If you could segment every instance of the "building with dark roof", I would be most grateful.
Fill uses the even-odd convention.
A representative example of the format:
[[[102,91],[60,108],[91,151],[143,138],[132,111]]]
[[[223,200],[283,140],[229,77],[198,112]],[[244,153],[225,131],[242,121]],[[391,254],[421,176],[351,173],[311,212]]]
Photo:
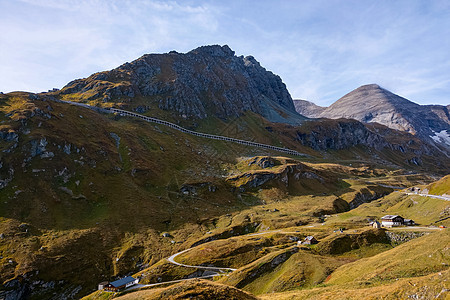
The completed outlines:
[[[109,283],[105,285],[104,286],[104,290],[113,292],[117,292],[124,289],[134,285],[138,283],[139,280],[132,277],[130,276],[128,276],[123,278]]]
[[[381,218],[381,225],[384,227],[392,227],[399,226],[403,225],[404,221],[404,218],[398,215],[386,215]]]

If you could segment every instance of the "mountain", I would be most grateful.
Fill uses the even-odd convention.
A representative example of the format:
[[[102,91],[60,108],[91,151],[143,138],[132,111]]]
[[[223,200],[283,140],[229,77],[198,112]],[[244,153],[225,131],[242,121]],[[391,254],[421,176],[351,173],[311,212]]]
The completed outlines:
[[[362,86],[345,95],[330,106],[326,108],[320,108],[308,102],[300,101],[295,101],[297,111],[302,113],[306,116],[316,118],[329,118],[334,119],[345,118],[354,119],[366,123],[378,123],[389,127],[390,128],[406,132],[416,135],[422,139],[431,143],[435,142],[446,147],[450,147],[450,139],[447,138],[450,131],[449,107],[437,105],[419,105],[395,94],[375,84],[371,84]]]
[[[315,104],[309,101],[305,100],[294,100],[293,99],[295,108],[298,113],[307,117],[309,117],[314,118],[322,113],[326,108],[327,107],[322,107]]]
[[[431,175],[448,174],[450,160],[416,137],[378,124],[364,124],[356,120],[308,119],[295,112],[293,102],[280,78],[262,68],[252,57],[236,57],[227,46],[206,46],[187,53],[150,54],[115,69],[73,81],[61,90],[44,93],[14,92],[0,95],[0,299],[76,299],[95,291],[99,282],[110,281],[138,272],[146,283],[183,279],[205,275],[203,271],[173,265],[164,258],[191,247],[199,264],[220,263],[235,269],[251,264],[249,271],[259,267],[248,286],[256,289],[267,274],[271,290],[278,291],[318,285],[336,268],[350,259],[326,257],[306,249],[292,249],[292,243],[313,233],[321,240],[333,232],[332,227],[322,226],[323,232],[309,226],[323,221],[328,215],[347,211],[364,203],[378,199],[394,190],[390,187],[431,183]],[[279,152],[274,147],[262,148],[211,137],[208,133],[291,149],[305,155]],[[233,295],[242,293],[219,286],[196,284],[194,289],[206,295],[212,291]],[[131,117],[105,109],[114,107],[136,112],[148,118],[161,118],[162,122],[147,122],[141,117]],[[288,233],[261,238],[246,234],[254,232],[265,233],[289,227]],[[271,271],[292,256],[279,284],[273,280],[279,273]],[[306,272],[298,272],[293,282],[288,275],[301,265]],[[427,218],[431,223],[441,218],[438,213]],[[111,296],[98,291],[100,299]],[[189,283],[181,285],[190,294]]]
[[[300,113],[296,112],[296,106],[280,77],[266,70],[251,56],[236,56],[228,46],[213,45],[200,47],[186,53],[171,52],[164,54],[147,54],[130,63],[126,63],[110,71],[99,72],[86,78],[71,81],[62,90],[46,94],[63,100],[74,101],[102,107],[116,107],[134,111],[173,122],[190,129],[232,136],[239,134],[246,139],[260,140],[258,142],[281,143],[285,147],[298,148],[298,144],[322,151],[354,147],[359,145],[380,150],[384,147],[392,149],[402,149],[414,155],[404,155],[403,163],[421,164],[423,154],[430,155],[429,147],[418,143],[413,146],[401,133],[396,139],[394,132],[366,127],[358,122],[309,121]],[[269,125],[261,126],[264,121],[280,124],[275,126]],[[320,111],[325,108],[310,105],[310,109]],[[299,130],[287,127],[283,124],[295,125]],[[279,135],[276,131],[285,131]]]
[[[261,115],[271,121],[297,123],[304,118],[296,113],[291,97],[280,77],[265,69],[251,56],[238,56],[227,46],[212,45],[200,47],[184,54],[173,51],[165,54],[148,54],[130,63],[126,63],[113,70],[94,74],[87,78],[75,80],[69,83],[58,93],[68,100],[72,100],[94,104],[101,102],[113,102],[124,108],[136,109],[141,112],[148,110],[160,109],[171,113],[176,118],[193,118],[203,119],[209,116],[215,116],[224,119],[240,116],[245,112],[251,111]]]

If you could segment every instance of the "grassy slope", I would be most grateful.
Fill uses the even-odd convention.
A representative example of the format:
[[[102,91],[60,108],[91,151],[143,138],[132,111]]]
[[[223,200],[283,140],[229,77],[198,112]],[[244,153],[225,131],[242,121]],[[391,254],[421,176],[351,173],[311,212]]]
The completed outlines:
[[[274,300],[315,299],[329,299],[327,300],[340,299],[354,300],[363,299],[384,299],[389,300],[417,298],[418,299],[449,299],[450,282],[447,280],[450,276],[450,269],[442,272],[414,278],[403,278],[393,282],[377,286],[369,287],[362,287],[356,288],[350,285],[345,285],[331,286],[281,293],[273,293],[259,296],[263,300]]]
[[[262,295],[262,299],[334,299],[338,298],[353,299],[359,299],[363,297],[367,299],[395,299],[404,298],[416,294],[425,299],[430,299],[438,296],[443,300],[448,293],[449,283],[447,279],[449,278],[450,250],[450,230],[443,230],[411,241],[392,249],[370,257],[361,259],[337,268],[327,279],[322,287],[268,295]]]
[[[379,219],[383,216],[389,214],[397,214],[402,216],[405,218],[413,219],[417,224],[428,225],[448,216],[448,211],[450,204],[448,201],[414,195],[409,196],[395,191],[394,193],[369,203],[364,204],[353,210],[332,217],[328,219],[327,223],[331,225],[339,226],[339,224],[344,225],[348,223],[354,223],[367,224],[367,218],[375,218]],[[445,220],[438,223],[446,225],[450,224],[448,220]]]
[[[125,300],[130,299],[144,299],[148,300],[155,299],[192,299],[207,300],[211,299],[226,300],[230,299],[239,300],[256,300],[256,297],[244,291],[222,284],[204,280],[196,279],[179,283],[169,287],[143,291],[116,298]]]
[[[366,284],[377,284],[383,282],[388,282],[397,278],[414,277],[426,275],[440,271],[447,270],[450,263],[450,230],[447,229],[424,236],[403,244],[397,247],[374,256],[357,261],[338,268],[331,276],[326,284],[341,284],[345,283]]]
[[[234,157],[229,155],[228,144],[203,140],[149,124],[122,118],[116,121],[113,116],[100,115],[89,110],[62,104],[37,101],[32,106],[24,94],[2,99],[3,112],[13,113],[11,117],[2,114],[2,131],[10,130],[19,133],[18,150],[2,156],[3,171],[11,167],[15,169],[14,178],[1,192],[2,198],[0,205],[0,230],[6,237],[0,249],[2,257],[2,280],[39,268],[44,268],[38,277],[44,280],[59,279],[86,286],[86,282],[93,282],[88,288],[94,287],[100,276],[112,276],[134,268],[138,262],[155,262],[182,246],[159,236],[161,231],[177,229],[177,240],[184,240],[201,235],[208,229],[203,223],[212,217],[240,209],[242,205],[229,190],[221,177],[221,164],[233,162]],[[45,149],[55,154],[54,158],[42,159],[38,156],[32,158],[21,168],[22,163],[29,155],[30,141],[45,138],[48,143]],[[208,192],[208,187],[198,187],[196,195],[185,195],[179,191],[183,184],[198,184],[205,182],[212,183],[221,193]],[[39,115],[31,117],[34,105],[53,116],[49,120]],[[233,151],[252,154],[253,150],[233,144]],[[109,132],[115,132],[121,137],[119,150]],[[59,188],[70,188],[75,196],[84,195],[77,200]],[[59,147],[71,144],[71,154],[65,154]],[[30,229],[26,234],[17,227],[25,222]],[[82,278],[74,279],[73,273],[83,274],[83,270],[90,270]],[[1,147],[8,148],[14,143],[1,143]],[[81,252],[77,251],[81,245],[85,250]],[[18,104],[16,96],[22,99]],[[22,118],[26,122],[16,122]],[[202,206],[202,214],[197,212]],[[23,134],[27,129],[31,133]]]
[[[229,277],[225,277],[220,281],[238,287],[257,295],[265,293],[278,292],[289,290],[314,286],[324,281],[332,271],[341,265],[348,262],[348,260],[321,256],[313,254],[306,250],[294,251],[290,248],[272,253],[261,258],[231,274]]]
[[[212,141],[185,135],[167,128],[132,119],[100,114],[78,107],[46,101],[30,101],[26,92],[0,96],[0,130],[19,133],[19,139],[15,149],[13,141],[1,141],[1,151],[11,149],[11,153],[2,152],[0,173],[2,179],[7,177],[9,168],[14,168],[14,178],[0,193],[4,201],[0,201],[0,230],[5,236],[0,247],[0,272],[2,281],[39,270],[33,279],[46,281],[63,280],[73,286],[82,285],[81,294],[93,289],[99,281],[136,270],[143,264],[151,264],[208,236],[207,232],[222,233],[239,226],[257,223],[255,230],[287,227],[313,221],[323,213],[335,211],[336,195],[320,195],[320,189],[312,184],[303,185],[301,190],[289,189],[283,190],[275,186],[263,186],[260,190],[237,194],[223,178],[240,156],[266,155],[265,151],[217,141]],[[339,178],[359,176],[373,178],[384,175],[385,170],[362,167],[341,167],[335,164],[307,164],[308,168],[321,174],[329,174],[327,178],[340,193],[351,192],[353,183],[340,184]],[[44,139],[46,151],[55,154],[51,158],[30,157],[31,142]],[[254,124],[258,141],[272,142],[277,132],[268,137],[256,118]],[[174,238],[162,238],[159,234],[168,230]],[[180,190],[184,185],[195,188],[186,194]],[[121,137],[118,149],[111,132]],[[63,148],[69,144],[71,148],[70,154],[64,153]],[[51,115],[50,119],[35,109]],[[313,192],[315,196],[300,196]],[[26,230],[18,226],[26,223]],[[56,288],[67,289],[64,285]]]
[[[431,194],[437,195],[441,195],[445,194],[450,195],[450,175],[448,175],[433,183],[428,186],[429,192]]]

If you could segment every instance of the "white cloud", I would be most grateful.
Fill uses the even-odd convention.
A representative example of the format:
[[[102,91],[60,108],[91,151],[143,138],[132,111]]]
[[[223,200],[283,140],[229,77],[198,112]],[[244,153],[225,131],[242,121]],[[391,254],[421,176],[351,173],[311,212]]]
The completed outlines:
[[[218,26],[211,10],[205,5],[193,6],[180,4],[174,1],[165,2],[151,1],[57,1],[50,0],[33,1],[28,0],[5,5],[10,12],[6,18],[0,19],[0,26],[7,29],[0,32],[0,39],[3,40],[0,61],[2,71],[0,75],[0,91],[18,90],[41,91],[56,86],[60,87],[75,77],[83,77],[95,72],[112,68],[150,52],[157,52],[175,49],[189,50],[190,43],[180,37],[196,38],[213,33]],[[47,75],[42,77],[43,69]]]
[[[362,84],[377,83],[416,102],[448,104],[450,65],[448,50],[450,46],[450,6],[447,1],[401,0],[393,2],[351,1],[271,1],[245,2],[234,0],[225,2],[192,0],[186,1],[104,0],[38,0],[0,1],[0,10],[4,13],[0,21],[0,41],[0,90],[7,91],[14,89],[38,91],[61,86],[75,78],[87,76],[95,72],[116,67],[124,62],[133,60],[145,53],[166,52],[172,50],[184,52],[206,44],[229,44],[238,54],[253,55],[265,67],[282,77],[293,97],[311,100],[325,106]]]

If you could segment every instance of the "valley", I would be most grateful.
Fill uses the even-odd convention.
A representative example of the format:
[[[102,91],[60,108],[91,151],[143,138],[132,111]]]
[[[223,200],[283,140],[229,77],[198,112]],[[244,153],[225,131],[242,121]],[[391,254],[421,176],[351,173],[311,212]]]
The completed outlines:
[[[266,70],[252,57],[236,57],[229,46],[204,46],[189,52],[145,55],[133,62],[71,82],[62,89],[43,93],[14,92],[0,95],[0,299],[177,299],[189,297],[200,299],[313,299],[358,298],[369,293],[375,297],[436,297],[443,300],[448,294],[450,203],[449,158],[444,148],[426,139],[376,123],[366,123],[351,119],[311,119],[297,113],[289,93],[279,77]],[[97,291],[99,282],[113,282],[127,276],[139,277],[139,285],[128,291],[115,292]],[[416,225],[374,228],[372,224],[389,214],[414,221]],[[317,243],[304,243],[313,238]]]

